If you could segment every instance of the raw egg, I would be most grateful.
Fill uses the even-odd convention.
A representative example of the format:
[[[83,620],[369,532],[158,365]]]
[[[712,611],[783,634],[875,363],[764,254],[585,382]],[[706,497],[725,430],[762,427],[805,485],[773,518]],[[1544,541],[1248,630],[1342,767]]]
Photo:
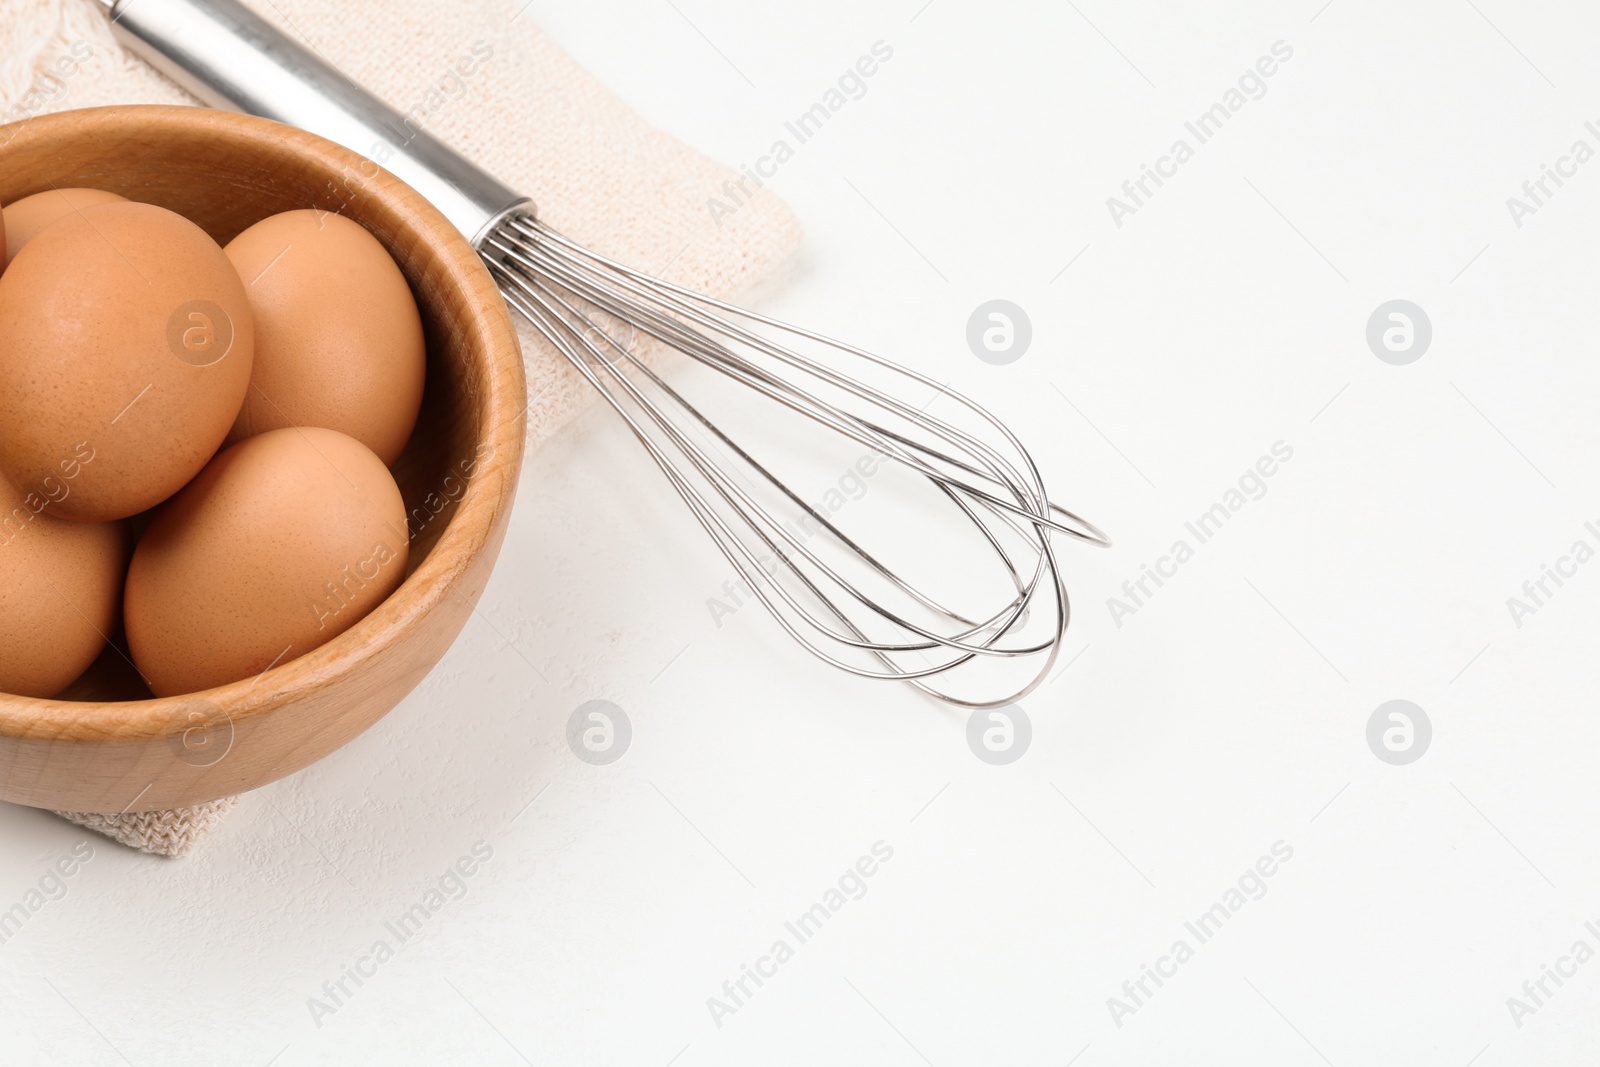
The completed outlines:
[[[159,509],[139,543],[128,572],[124,613],[132,657],[156,695],[169,696],[202,690],[255,676],[314,650],[350,628],[386,598],[404,578],[409,542],[403,498],[386,466],[368,447],[337,431],[308,427],[271,430],[224,450],[183,491]]]
[[[0,277],[0,469],[21,489],[41,494],[51,515],[95,522],[132,516],[167,499],[198,473],[220,446],[238,414],[249,380],[253,356],[253,320],[243,284],[223,250],[201,229],[173,212],[147,204],[120,202],[88,207],[39,231]]]
[[[66,687],[94,662],[116,626],[130,539],[125,523],[78,523],[56,518],[43,511],[47,500],[35,493],[25,493],[0,476],[0,691],[23,696],[51,697]]]
[[[89,207],[106,203],[123,202],[125,198],[117,194],[100,190],[83,188],[64,188],[47,190],[18,200],[3,208],[5,253],[5,263],[15,258],[23,245],[44,228]]]
[[[286,426],[313,426],[338,430],[362,442],[389,465],[398,459],[415,425],[422,400],[425,369],[424,336],[418,308],[405,278],[383,245],[359,224],[334,213],[300,209],[269,217],[241,233],[224,249],[246,284],[255,323],[255,357],[251,385],[228,442]]]

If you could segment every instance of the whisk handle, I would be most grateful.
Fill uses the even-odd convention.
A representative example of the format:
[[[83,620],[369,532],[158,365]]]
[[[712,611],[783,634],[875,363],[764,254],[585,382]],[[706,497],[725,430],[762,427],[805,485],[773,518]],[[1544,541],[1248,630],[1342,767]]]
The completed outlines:
[[[530,201],[434,138],[314,53],[234,0],[101,0],[111,19],[114,32],[127,47],[211,106],[273,119],[315,133],[360,154],[399,177],[436,206],[475,245],[511,210],[531,211]]]

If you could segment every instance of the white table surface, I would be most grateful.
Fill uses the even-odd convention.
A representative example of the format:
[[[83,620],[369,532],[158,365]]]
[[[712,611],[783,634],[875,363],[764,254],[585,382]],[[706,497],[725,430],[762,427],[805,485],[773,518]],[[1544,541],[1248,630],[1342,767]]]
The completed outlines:
[[[88,839],[94,855],[0,952],[0,1062],[79,1064],[1003,1064],[1544,1065],[1593,1063],[1600,963],[1569,958],[1577,941],[1600,951],[1595,698],[1600,564],[1584,565],[1519,621],[1506,604],[1600,521],[1595,292],[1600,283],[1600,160],[1583,165],[1518,226],[1505,202],[1600,120],[1600,13],[1573,3],[1138,3],[812,2],[783,8],[721,0],[534,0],[527,13],[652,121],[730,164],[752,161],[877,40],[894,56],[773,181],[809,233],[801,260],[761,306],[891,353],[990,402],[1032,446],[1055,496],[1111,531],[1114,550],[1063,549],[1078,611],[1058,677],[1024,703],[1034,740],[1016,763],[991,767],[968,750],[964,717],[912,694],[815,668],[756,608],[714,624],[706,605],[728,573],[651,466],[605,411],[583,418],[528,469],[504,553],[477,617],[431,678],[378,727],[319,765],[248,797],[199,853],[176,863],[138,856],[39,812],[0,807],[0,911]],[[1119,228],[1108,203],[1280,41],[1293,56]],[[1135,612],[1117,620],[1107,605],[1280,440],[1293,456]],[[981,363],[964,342],[968,314],[993,297],[1025,308],[1034,340],[1012,365]],[[563,735],[569,714],[592,698],[624,708],[634,733],[624,757],[599,767],[577,760]],[[1391,299],[1413,300],[1432,321],[1431,346],[1408,366],[1380,361],[1365,340],[1368,316]],[[1368,718],[1396,698],[1424,708],[1433,736],[1420,760],[1391,766],[1368,748]],[[394,922],[474,848],[490,857],[390,960],[363,963]],[[803,945],[785,930],[878,843],[893,856]],[[795,951],[735,1012],[716,1018],[707,1003],[783,938]],[[1277,846],[1284,859],[1204,943],[1187,929]],[[1193,953],[1135,1001],[1123,990],[1182,939]],[[336,1003],[324,988],[358,965],[369,974]]]

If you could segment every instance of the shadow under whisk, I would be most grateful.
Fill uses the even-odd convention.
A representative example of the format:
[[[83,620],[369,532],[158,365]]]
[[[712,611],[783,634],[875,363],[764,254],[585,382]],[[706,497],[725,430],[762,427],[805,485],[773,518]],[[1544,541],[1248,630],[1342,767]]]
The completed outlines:
[[[790,636],[817,658],[860,677],[904,681],[941,700],[966,708],[998,707],[1022,699],[1050,674],[1070,619],[1070,604],[1052,539],[1055,534],[1100,546],[1111,543],[1096,526],[1049,501],[1033,460],[1014,435],[987,410],[926,376],[864,350],[685,289],[585,249],[527,214],[514,211],[481,241],[480,249],[509,303],[576,367],[626,422],[749,589]],[[793,414],[866,448],[873,464],[891,465],[935,493],[934,508],[965,520],[971,549],[955,549],[937,561],[943,573],[988,580],[978,608],[957,609],[840,528],[832,514],[808,501],[639,357],[644,338],[665,344]],[[928,413],[937,402],[960,410],[969,427]],[[802,346],[861,368],[853,375],[803,352]],[[899,538],[922,536],[926,522],[896,523]],[[867,372],[895,383],[895,392],[867,383]],[[905,398],[914,392],[930,396],[920,409]]]

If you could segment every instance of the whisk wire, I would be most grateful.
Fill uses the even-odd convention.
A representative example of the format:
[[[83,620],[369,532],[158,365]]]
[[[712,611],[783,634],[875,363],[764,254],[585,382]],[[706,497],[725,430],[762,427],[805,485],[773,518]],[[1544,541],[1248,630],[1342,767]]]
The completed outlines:
[[[961,639],[996,625],[994,619],[966,633],[946,638],[894,614],[873,600],[820,559],[725,475],[710,464],[705,454],[668,422],[657,419],[659,425],[673,437],[675,445],[691,455],[694,462],[728,504],[738,507],[742,503],[751,515],[773,528],[792,548],[852,597],[890,622],[930,639],[926,642],[907,644],[855,641],[827,629],[806,612],[808,621],[833,639],[859,648],[901,652],[928,650],[943,645],[989,656],[1031,652],[1040,649],[998,650],[988,646],[963,644]],[[707,426],[777,488],[800,503],[803,509],[826,524],[834,535],[874,569],[931,608],[947,614],[954,614],[925,597],[826,521],[714,425]],[[594,325],[590,319],[535,277],[525,280],[541,293],[548,311],[552,302],[569,315]],[[643,373],[685,407],[693,415],[699,412],[624,348],[620,352]],[[619,383],[637,402],[643,397],[624,376],[619,376]],[[763,534],[763,541],[794,567],[792,559]],[[804,609],[790,599],[790,606],[804,613]]]
[[[1109,543],[1097,527],[1049,501],[1036,466],[1013,434],[988,411],[927,376],[861,349],[688,290],[585,248],[530,216],[513,213],[483,241],[480,250],[512,306],[567,358],[623,419],[749,589],[790,636],[815,657],[858,676],[905,681],[940,699],[965,707],[994,707],[1019,700],[1049,676],[1070,618],[1070,602],[1050,538],[1054,532],[1094,544]],[[633,345],[640,334],[678,350],[706,366],[926,480],[961,512],[1000,562],[1014,591],[998,608],[974,617],[947,606],[897,572],[807,501],[650,367]],[[933,390],[935,396],[921,408],[734,321],[735,317],[859,359]],[[992,661],[1037,660],[1030,678],[1000,697],[977,700],[930,682],[979,658]],[[841,572],[807,543],[818,535],[909,600],[903,609],[884,601]],[[942,397],[951,399],[997,432],[1017,458],[925,409]],[[758,364],[754,357],[766,358],[906,426],[897,430]],[[741,469],[746,467],[804,517],[786,522],[757,500]],[[1040,594],[1049,596],[1049,626],[1041,638],[1016,642]],[[687,426],[705,430],[738,461],[717,458],[690,437]],[[790,580],[821,606],[826,622],[788,590]],[[832,648],[868,654],[877,668],[841,658]],[[719,509],[690,476],[691,470],[722,504]],[[929,613],[927,623],[909,617],[908,609]],[[1028,562],[1018,566],[1018,545],[1027,547]],[[868,612],[860,621],[852,616],[848,603]],[[885,626],[888,637],[868,632]]]
[[[1002,466],[1006,465],[985,443],[940,420],[936,420],[890,394],[875,391],[844,374],[740,328],[725,319],[710,315],[696,305],[709,305],[868,360],[947,395],[977,413],[1006,436],[1021,453],[1021,447],[1000,422],[982,408],[930,378],[878,356],[808,330],[780,322],[694,292],[620,264],[563,237],[540,222],[517,219],[511,223],[527,237],[546,240],[621,277],[624,287],[638,294],[647,295],[643,283],[655,291],[649,294],[711,329],[737,339],[769,355],[905,417],[941,435],[959,437],[960,443]],[[770,382],[804,397],[801,391],[752,367],[745,367]],[[681,340],[692,344],[708,340],[679,327]],[[1036,492],[1043,498],[1037,472],[1028,460]],[[719,346],[716,357],[735,361],[737,357]]]
[[[721,440],[768,481],[814,518],[827,526],[834,537],[893,583],[931,609],[969,623],[965,618],[926,597],[891,571],[820,515],[679,394],[632,354],[627,348],[616,343],[613,338],[612,343],[620,354]],[[767,522],[809,560],[866,606],[883,614],[882,609],[857,588],[844,580],[796,541],[767,513],[759,509],[749,497],[741,492],[741,500]],[[956,643],[951,647],[963,647],[978,654],[998,654],[993,648],[959,645],[960,640],[995,624],[995,619],[983,624],[974,624],[974,629],[966,634],[952,635]],[[559,296],[550,294],[571,317],[581,319],[593,327],[593,320]],[[889,621],[914,629],[922,635],[938,641],[940,636],[898,617],[885,614]],[[1004,557],[1018,587],[1019,601],[1025,591],[1008,556]],[[926,644],[894,646],[896,652],[934,647]],[[549,288],[536,278],[528,278],[544,292],[550,293]],[[951,499],[966,510],[965,502],[951,494]],[[1003,548],[995,541],[994,548],[1003,554]],[[1029,648],[1018,651],[1026,653],[1040,650]],[[634,392],[624,380],[623,386]]]

